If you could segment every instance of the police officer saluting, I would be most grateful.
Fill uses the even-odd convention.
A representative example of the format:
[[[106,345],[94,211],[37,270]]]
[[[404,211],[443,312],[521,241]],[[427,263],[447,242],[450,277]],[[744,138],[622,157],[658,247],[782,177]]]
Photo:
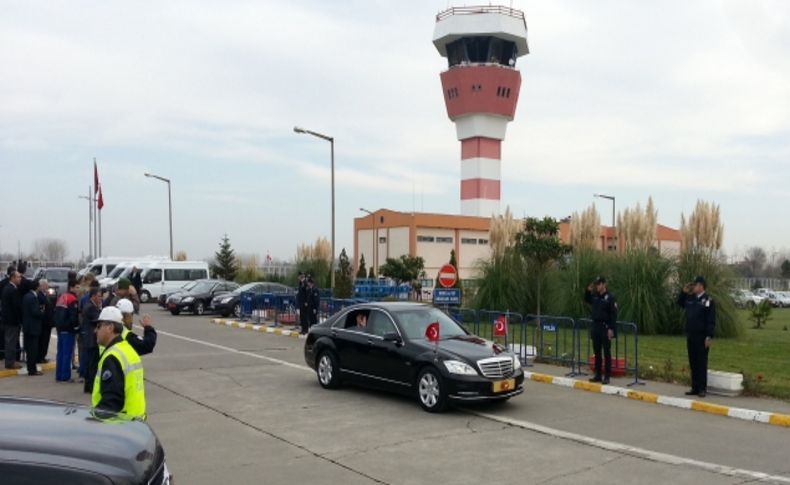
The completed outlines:
[[[706,397],[708,355],[715,328],[715,306],[713,301],[706,292],[706,282],[703,276],[697,276],[693,282],[686,285],[678,295],[677,304],[685,309],[687,321],[686,325],[687,347],[692,383],[691,390],[684,394],[688,395],[697,395],[701,397]]]
[[[146,419],[146,405],[144,389],[144,379],[142,362],[139,356],[125,339],[121,337],[123,326],[123,318],[120,310],[115,307],[105,307],[100,313],[97,326],[97,342],[104,348],[99,361],[98,370],[94,383],[92,393],[92,407],[99,409],[119,413],[135,418]]]
[[[591,335],[595,357],[595,375],[589,382],[601,382],[609,385],[611,373],[611,340],[616,337],[616,326],[618,309],[615,297],[608,290],[606,278],[599,276],[585,290],[585,300],[591,307],[592,317]],[[602,379],[602,363],[601,354],[602,350],[604,355],[604,373]]]

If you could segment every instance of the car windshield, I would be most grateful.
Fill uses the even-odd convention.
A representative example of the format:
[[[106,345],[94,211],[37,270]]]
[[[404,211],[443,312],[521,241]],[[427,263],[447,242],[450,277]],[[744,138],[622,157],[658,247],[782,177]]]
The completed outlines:
[[[205,293],[211,291],[215,284],[212,282],[199,282],[192,288],[188,290],[192,293]]]
[[[126,268],[127,267],[121,266],[117,266],[109,273],[108,277],[111,278],[117,278],[123,273]]]
[[[243,292],[256,292],[260,291],[263,286],[261,283],[252,282],[254,283],[249,283],[239,287],[231,292],[235,295],[239,295]]]
[[[67,282],[68,278],[68,270],[62,269],[50,269],[45,271],[45,277],[48,281],[52,282],[56,282],[60,283]]]
[[[410,340],[426,340],[425,332],[428,325],[434,322],[439,322],[440,326],[440,339],[443,340],[464,335],[468,335],[466,331],[451,318],[439,309],[428,307],[422,307],[413,309],[399,311],[395,314],[402,330]]]
[[[188,282],[181,287],[181,289],[185,291],[189,291],[197,285],[199,283],[196,281],[191,281],[189,282]]]

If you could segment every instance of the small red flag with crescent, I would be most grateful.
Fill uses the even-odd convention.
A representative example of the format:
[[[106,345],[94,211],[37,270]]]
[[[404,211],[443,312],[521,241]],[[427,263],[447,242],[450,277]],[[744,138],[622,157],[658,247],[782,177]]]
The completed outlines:
[[[494,326],[493,333],[495,337],[507,336],[507,320],[505,316],[500,316],[494,321]]]
[[[438,342],[440,338],[440,325],[438,321],[432,323],[427,326],[425,333],[426,339],[430,342]]]
[[[102,192],[101,185],[98,186],[98,190],[97,209],[102,210],[104,206],[104,201]]]

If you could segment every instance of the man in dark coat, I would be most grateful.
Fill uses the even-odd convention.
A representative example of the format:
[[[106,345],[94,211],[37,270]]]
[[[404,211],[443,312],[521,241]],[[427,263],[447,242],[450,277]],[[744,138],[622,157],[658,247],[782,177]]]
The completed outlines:
[[[593,344],[595,371],[595,376],[589,380],[592,382],[601,382],[609,385],[611,373],[611,340],[616,337],[618,307],[614,296],[608,290],[608,286],[605,278],[599,276],[594,282],[589,285],[585,292],[585,300],[591,307],[591,315],[592,325],[590,329],[590,334]],[[602,352],[604,366],[602,378]]]
[[[137,296],[141,294],[143,285],[141,274],[142,270],[134,266],[130,276],[131,281],[131,285],[135,288]]]
[[[26,354],[26,359],[28,376],[38,376],[44,374],[37,369],[39,345],[42,329],[42,322],[44,314],[44,310],[40,304],[36,289],[31,289],[26,292],[22,298],[22,329],[24,333],[24,346]],[[38,282],[34,280],[34,286],[38,287]]]
[[[320,307],[320,295],[319,290],[315,285],[315,283],[312,277],[307,279],[307,284],[306,297],[308,313],[308,328],[316,324],[318,320],[318,314]],[[303,328],[303,333],[307,333],[307,330]]]
[[[17,369],[22,368],[20,364],[16,362],[17,357],[22,315],[21,295],[18,287],[21,281],[21,274],[17,271],[13,271],[9,276],[9,280],[0,297],[2,309],[5,347],[5,369]]]
[[[692,387],[685,395],[697,395],[705,398],[707,389],[707,375],[708,355],[714,334],[716,313],[714,301],[706,292],[706,282],[703,276],[697,276],[693,282],[686,285],[679,294],[677,298],[677,304],[685,309],[687,322],[686,327],[688,356],[691,373]]]
[[[298,284],[296,298],[296,305],[299,312],[300,325],[302,334],[306,334],[309,324],[309,318],[307,306],[307,285],[305,272],[300,272],[298,276]]]
[[[42,364],[50,361],[47,357],[51,336],[52,329],[54,326],[54,306],[48,292],[49,288],[47,279],[40,279],[37,294],[38,302],[44,309],[42,320],[42,330],[39,340],[38,363]]]
[[[99,358],[99,350],[96,336],[96,332],[98,320],[101,310],[101,292],[100,288],[96,286],[92,286],[88,293],[89,297],[87,303],[83,306],[81,314],[80,334],[83,348],[82,354],[84,359],[84,393],[91,393],[98,366]]]

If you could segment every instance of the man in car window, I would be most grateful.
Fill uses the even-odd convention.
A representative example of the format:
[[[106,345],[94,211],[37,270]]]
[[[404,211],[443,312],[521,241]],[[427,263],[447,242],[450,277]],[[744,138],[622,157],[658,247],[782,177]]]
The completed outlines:
[[[367,326],[367,314],[362,312],[358,312],[356,316],[356,327],[352,327],[355,329],[360,330],[364,330]]]

